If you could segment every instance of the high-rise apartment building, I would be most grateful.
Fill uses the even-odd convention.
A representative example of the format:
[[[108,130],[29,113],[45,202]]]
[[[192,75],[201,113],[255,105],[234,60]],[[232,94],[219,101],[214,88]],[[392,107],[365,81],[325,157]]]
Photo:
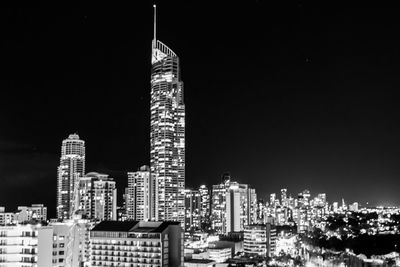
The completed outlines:
[[[271,193],[270,196],[270,201],[269,205],[271,206],[275,206],[276,204],[276,194],[275,193]]]
[[[245,225],[254,224],[257,220],[257,197],[255,189],[251,188],[246,184],[240,184],[236,182],[231,181],[230,186],[228,189],[228,193],[226,196],[226,210],[225,214],[226,218],[226,232],[229,233],[230,232],[243,231]]]
[[[152,65],[151,76],[151,101],[150,106],[151,110],[150,119],[151,117],[150,148],[150,167],[152,179],[156,182],[155,191],[156,200],[155,205],[156,210],[155,215],[155,220],[180,221],[184,226],[185,212],[185,111],[183,88],[183,83],[180,76],[180,66],[179,57],[168,47],[156,38],[156,24],[154,18],[154,38],[152,42],[152,56],[151,61]]]
[[[283,207],[287,207],[287,189],[285,188],[283,189],[281,189],[281,204]]]
[[[257,222],[257,196],[255,190],[246,184],[239,184],[238,182],[232,181],[229,174],[224,174],[222,183],[217,185],[213,185],[212,189],[211,212],[211,226],[217,233],[224,234],[231,232],[242,231],[244,226],[249,224],[253,224]]]
[[[230,186],[230,175],[226,173],[222,177],[222,183],[212,186],[211,205],[211,228],[217,233],[221,234],[226,232],[226,219],[225,215],[226,209],[226,202],[227,192]]]
[[[185,208],[186,212],[185,221],[185,231],[196,230],[201,228],[200,211],[201,213],[201,198],[200,194],[198,190],[194,190],[186,189],[185,192]]]
[[[104,174],[100,174],[94,173],[98,175],[93,181],[93,191],[92,214],[93,218],[101,221],[106,220],[117,220],[117,192],[116,183],[113,179],[108,177],[108,175]]]
[[[72,213],[77,209],[77,199],[75,196],[78,190],[77,190],[79,178],[84,176],[85,170],[85,142],[79,139],[78,134],[71,134],[68,138],[62,141],[60,164],[58,168],[58,176],[57,199],[57,215],[58,219],[66,219],[71,218]]]
[[[236,183],[232,183],[229,188],[226,195],[226,209],[225,209],[226,233],[233,232],[237,232],[241,231],[241,195],[239,189],[239,185]]]
[[[85,217],[89,219],[100,220],[116,220],[117,216],[117,193],[116,182],[106,174],[103,174],[95,172],[90,172],[83,177],[79,179],[79,188],[78,193],[79,197],[79,205],[78,209],[81,214]]]
[[[207,221],[209,220],[210,212],[210,193],[206,185],[201,185],[199,188],[199,192],[201,200],[200,215],[202,221]]]
[[[128,172],[128,184],[126,200],[126,208],[127,218],[131,220],[144,221],[153,220],[155,219],[154,208],[154,204],[156,195],[154,193],[154,184],[152,181],[150,174],[150,170],[148,166],[141,166],[137,172]]]

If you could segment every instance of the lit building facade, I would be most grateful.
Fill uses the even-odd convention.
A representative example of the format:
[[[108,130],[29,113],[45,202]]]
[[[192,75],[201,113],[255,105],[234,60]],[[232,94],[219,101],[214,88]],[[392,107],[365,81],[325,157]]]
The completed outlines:
[[[239,185],[236,183],[232,183],[229,188],[226,195],[226,208],[224,213],[225,215],[226,228],[226,233],[233,232],[239,232],[241,229],[241,195],[239,189]]]
[[[6,225],[13,224],[14,222],[14,213],[12,212],[7,212],[5,211],[5,207],[0,207],[0,225]]]
[[[103,174],[95,172],[90,172],[83,177],[79,179],[79,210],[83,216],[89,219],[98,220],[116,220],[117,216],[117,190],[115,181],[106,174]]]
[[[91,266],[130,266],[150,266],[154,267],[169,266],[183,266],[183,233],[179,222],[149,222],[127,221],[122,222],[118,221],[104,221],[94,227],[90,232],[91,250]]]
[[[154,208],[154,204],[156,196],[153,192],[154,192],[154,184],[151,179],[149,166],[141,166],[137,172],[128,172],[128,184],[126,200],[126,208],[127,218],[131,220],[142,221],[155,220]]]
[[[198,190],[194,190],[186,189],[185,192],[185,208],[186,212],[185,221],[185,231],[196,230],[201,228],[200,211],[201,213],[201,196]]]
[[[288,206],[287,199],[287,189],[285,188],[283,189],[281,189],[281,204],[283,207],[287,207]]]
[[[84,176],[85,170],[85,142],[79,138],[78,134],[72,134],[66,139],[62,141],[60,164],[58,168],[57,207],[57,215],[58,219],[66,219],[71,218],[72,213],[77,209],[76,195],[79,178]]]
[[[255,255],[264,257],[268,256],[269,257],[275,253],[276,245],[276,231],[275,227],[270,224],[256,224],[252,225],[245,226],[244,231],[244,236],[243,249],[246,254],[255,256]]]
[[[200,214],[202,222],[203,221],[207,221],[209,220],[210,212],[210,193],[206,185],[201,185],[199,188],[199,192],[201,200]]]
[[[76,266],[89,266],[90,258],[89,230],[93,225],[88,220],[78,219],[71,220],[68,220],[61,222],[52,223],[49,227],[51,227],[53,232],[52,259],[53,267]]]
[[[42,204],[31,204],[33,205],[29,207],[27,206],[18,206],[17,211],[14,215],[14,222],[22,223],[25,222],[33,220],[42,221],[46,221],[47,219],[47,207],[46,207]]]
[[[180,76],[180,66],[178,56],[169,48],[157,39],[155,30],[156,24],[154,22],[154,38],[152,44],[152,56],[151,61],[152,65],[151,76],[151,101],[150,106],[151,112],[150,116],[151,120],[150,124],[151,128],[150,137],[150,165],[151,175],[156,184],[155,189],[155,220],[180,221],[184,226],[185,212],[185,111],[183,89],[183,83]]]
[[[226,261],[232,257],[232,248],[228,247],[214,247],[212,248],[208,248],[208,251],[209,259],[214,261],[217,263],[222,263]]]
[[[40,224],[36,225],[28,225],[0,226],[0,267],[13,266],[49,267],[53,266],[52,261],[53,231],[51,227],[41,226]]]
[[[216,233],[221,234],[226,232],[226,218],[225,214],[226,210],[226,202],[227,192],[230,185],[230,175],[225,173],[222,177],[223,181],[222,183],[212,186],[211,209],[211,227]]]
[[[253,224],[257,222],[257,211],[258,211],[256,190],[245,184],[240,184],[234,181],[232,181],[230,175],[226,173],[222,177],[224,181],[221,184],[213,185],[212,189],[211,210],[211,228],[220,234],[226,234],[230,232],[235,232],[242,231],[245,225]]]

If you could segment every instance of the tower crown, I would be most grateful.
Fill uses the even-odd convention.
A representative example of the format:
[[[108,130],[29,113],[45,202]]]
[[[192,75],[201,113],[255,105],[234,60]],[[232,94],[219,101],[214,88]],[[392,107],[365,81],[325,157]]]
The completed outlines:
[[[170,48],[160,41],[157,40],[156,33],[156,5],[153,5],[154,11],[154,32],[152,44],[152,56],[151,63],[153,64],[165,58],[166,57],[177,57],[177,56]]]

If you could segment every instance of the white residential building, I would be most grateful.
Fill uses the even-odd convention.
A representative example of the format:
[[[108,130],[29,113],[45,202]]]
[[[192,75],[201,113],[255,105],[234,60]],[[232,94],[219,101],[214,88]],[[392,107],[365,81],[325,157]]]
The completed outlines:
[[[53,231],[52,227],[42,226],[40,224],[34,225],[29,224],[25,225],[20,225],[0,226],[0,267],[18,266],[31,267],[52,267],[52,255],[53,235]]]
[[[118,266],[122,267],[139,266],[146,266],[159,267],[163,266],[178,267],[183,265],[183,233],[179,222],[154,222],[122,221],[103,221],[97,225],[90,231],[91,251],[91,266]]]

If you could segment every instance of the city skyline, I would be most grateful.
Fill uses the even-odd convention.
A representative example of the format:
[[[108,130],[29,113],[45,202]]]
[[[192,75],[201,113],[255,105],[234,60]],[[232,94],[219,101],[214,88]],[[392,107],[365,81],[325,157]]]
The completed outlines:
[[[219,183],[222,173],[229,171],[236,181],[253,185],[262,198],[285,187],[292,192],[300,192],[307,188],[314,192],[326,192],[329,199],[339,201],[342,197],[365,204],[368,200],[372,205],[399,204],[396,195],[399,188],[397,163],[399,159],[399,112],[396,99],[391,92],[367,92],[376,88],[391,89],[396,85],[393,74],[384,71],[396,67],[394,60],[388,58],[390,51],[376,50],[368,51],[372,59],[372,71],[362,66],[363,58],[361,51],[350,58],[351,51],[344,49],[344,37],[351,38],[350,46],[355,49],[367,36],[366,32],[358,32],[360,36],[350,37],[358,28],[346,12],[330,11],[331,18],[342,19],[350,25],[343,35],[335,33],[338,28],[324,20],[320,13],[308,7],[288,7],[294,17],[289,24],[259,17],[264,12],[270,13],[263,1],[246,5],[243,11],[257,16],[243,24],[249,26],[258,21],[266,29],[254,26],[248,33],[237,27],[241,25],[232,18],[240,12],[235,5],[220,28],[210,31],[210,37],[225,39],[236,29],[244,38],[222,51],[220,44],[197,39],[193,33],[184,34],[178,19],[166,19],[174,6],[160,5],[161,38],[179,54],[184,66],[182,75],[185,82],[185,101],[188,107],[187,185],[194,188],[202,184],[212,185]],[[69,73],[66,67],[53,77],[45,79],[46,88],[60,86],[57,92],[40,91],[23,94],[10,93],[4,106],[3,119],[6,126],[0,138],[2,167],[0,173],[4,177],[7,191],[0,191],[2,205],[9,206],[17,202],[9,192],[19,190],[26,195],[33,186],[40,192],[27,202],[45,203],[51,215],[55,192],[40,191],[39,188],[56,188],[55,170],[59,156],[59,143],[70,133],[77,132],[86,143],[87,151],[86,170],[107,173],[116,180],[120,193],[127,183],[126,172],[137,170],[141,165],[149,165],[149,147],[148,143],[150,90],[148,84],[150,51],[151,7],[138,8],[146,15],[140,18],[121,18],[110,11],[118,22],[101,19],[98,12],[88,7],[57,21],[68,33],[77,22],[85,25],[78,35],[70,34],[76,42],[82,33],[85,50],[101,38],[96,34],[93,40],[83,34],[100,31],[101,25],[111,23],[105,32],[114,38],[115,44],[108,40],[98,53],[86,55],[84,50],[74,46],[70,50],[78,53],[80,71]],[[34,37],[35,30],[22,22],[13,27],[25,29],[26,39],[9,35],[7,40],[25,46],[42,44],[51,37]],[[9,89],[35,88],[40,80],[27,75],[23,81],[13,79],[17,69],[12,63],[7,73],[11,74],[6,83]],[[113,29],[127,21],[135,25],[143,23],[147,26],[134,38],[125,41],[121,34],[127,27],[112,34]],[[333,62],[326,59],[333,45],[323,45],[324,51],[313,51],[314,41],[320,46],[325,37],[341,48],[333,51],[336,57],[343,52],[343,58]],[[58,95],[65,91],[81,100],[64,111]],[[105,76],[107,67],[111,68],[111,79],[104,89],[111,88],[103,95],[95,90],[103,80],[96,71]],[[332,26],[329,37],[308,25],[310,18],[319,19],[323,26]],[[210,13],[208,25],[217,25],[220,7]],[[282,47],[276,56],[255,47],[258,42],[273,50]],[[372,36],[389,23],[389,19],[374,25]],[[121,60],[137,40],[141,43],[134,47],[140,51],[131,52],[127,59]],[[27,17],[37,23],[46,23],[22,12],[22,17]],[[370,48],[380,44],[373,39],[364,45]],[[378,36],[389,38],[393,27],[382,33]],[[48,34],[60,41],[65,40],[49,29]],[[55,111],[59,111],[63,125],[56,123]],[[286,6],[273,6],[281,16]],[[315,92],[307,91],[323,85],[329,88]],[[365,92],[358,94],[352,86],[366,88]],[[292,26],[297,18],[304,29]],[[203,9],[192,12],[195,21]],[[46,54],[45,62],[52,62],[51,54]],[[354,73],[350,70],[356,66],[362,74]],[[10,21],[21,22],[18,17],[9,17]],[[90,91],[81,91],[84,85],[89,85]],[[229,57],[236,54],[238,65]],[[211,56],[216,66],[208,66]],[[124,95],[134,87],[134,95]],[[205,25],[194,24],[194,31]],[[22,74],[28,74],[27,67],[22,67]],[[256,55],[267,65],[263,68]],[[103,61],[93,70],[96,60]],[[123,46],[122,52],[116,52],[117,46]],[[45,63],[38,68],[49,70]],[[58,49],[68,46],[56,43]],[[32,57],[18,62],[31,62]],[[90,79],[97,78],[101,80],[90,83]],[[326,67],[330,61],[336,67]],[[340,78],[327,86],[336,76]],[[71,67],[75,64],[64,58]],[[15,54],[19,51],[15,48],[10,50]],[[75,120],[66,121],[71,115]],[[139,65],[143,69],[135,73]],[[267,46],[268,39],[274,43]],[[74,82],[80,84],[74,89]],[[369,76],[375,71],[376,77]],[[83,78],[87,72],[89,78]],[[262,92],[269,89],[273,92]]]

